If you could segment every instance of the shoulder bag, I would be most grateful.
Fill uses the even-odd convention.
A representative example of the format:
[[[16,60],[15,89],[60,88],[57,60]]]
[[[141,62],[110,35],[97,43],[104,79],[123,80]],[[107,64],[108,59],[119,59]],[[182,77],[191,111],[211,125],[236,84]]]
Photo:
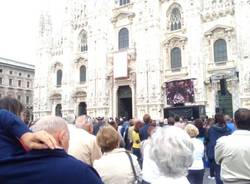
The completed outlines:
[[[139,180],[135,170],[132,158],[129,152],[128,151],[124,152],[127,154],[130,161],[130,162],[132,169],[134,177],[134,184],[139,184],[143,183]]]

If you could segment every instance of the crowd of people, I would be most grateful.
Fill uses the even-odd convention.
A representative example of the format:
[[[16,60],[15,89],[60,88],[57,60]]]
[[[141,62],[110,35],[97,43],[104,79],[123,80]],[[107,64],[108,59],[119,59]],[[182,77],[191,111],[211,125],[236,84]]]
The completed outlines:
[[[209,167],[211,179],[215,178],[216,184],[250,184],[250,144],[248,140],[250,136],[250,109],[241,108],[236,111],[233,119],[228,115],[218,113],[212,118],[202,117],[193,121],[189,121],[177,116],[160,121],[152,120],[149,114],[145,114],[142,119],[136,118],[129,120],[125,117],[119,118],[92,118],[86,115],[77,117],[72,113],[63,118],[54,116],[47,116],[28,124],[24,123],[22,119],[23,106],[18,100],[8,97],[0,99],[0,184],[26,184],[30,183],[43,184],[67,183],[106,184],[132,184],[136,183],[149,184],[202,184],[204,175],[205,167]]]

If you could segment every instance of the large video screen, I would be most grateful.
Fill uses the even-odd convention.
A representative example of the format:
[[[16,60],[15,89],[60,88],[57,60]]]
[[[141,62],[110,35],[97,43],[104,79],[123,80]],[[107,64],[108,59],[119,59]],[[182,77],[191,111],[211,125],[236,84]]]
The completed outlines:
[[[193,81],[190,79],[186,79],[188,80],[183,80],[167,82],[166,85],[167,100],[167,104],[171,105],[175,105],[189,103],[193,103],[194,101],[194,90]]]

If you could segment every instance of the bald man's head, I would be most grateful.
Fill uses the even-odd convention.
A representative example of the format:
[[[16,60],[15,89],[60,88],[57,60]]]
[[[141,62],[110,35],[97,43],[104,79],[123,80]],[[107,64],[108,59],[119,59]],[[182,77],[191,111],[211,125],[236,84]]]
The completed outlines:
[[[46,116],[37,121],[31,128],[34,132],[42,130],[46,131],[52,135],[55,139],[56,140],[58,145],[56,146],[63,147],[66,151],[68,150],[69,140],[69,133],[66,121],[60,117],[54,116]]]
[[[91,134],[93,133],[93,121],[90,117],[86,115],[81,115],[83,116],[79,116],[76,120],[76,124],[75,124],[77,128],[81,128],[85,130]]]

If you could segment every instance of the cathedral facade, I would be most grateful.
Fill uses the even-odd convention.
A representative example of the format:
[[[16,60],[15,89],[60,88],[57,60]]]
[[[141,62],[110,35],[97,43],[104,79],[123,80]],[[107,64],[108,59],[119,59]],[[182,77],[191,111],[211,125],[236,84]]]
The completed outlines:
[[[71,112],[77,115],[87,114],[93,117],[103,116],[112,117],[124,116],[141,118],[145,113],[150,113],[152,117],[158,119],[172,115],[182,115],[188,118],[205,114],[211,116],[218,112],[230,114],[240,107],[250,107],[250,30],[249,26],[250,20],[250,1],[245,0],[112,0],[66,0],[60,32],[54,32],[50,12],[42,13],[40,20],[40,45],[38,51],[38,56],[34,89],[34,112],[35,118],[45,115],[54,114],[61,116],[65,116]]]

